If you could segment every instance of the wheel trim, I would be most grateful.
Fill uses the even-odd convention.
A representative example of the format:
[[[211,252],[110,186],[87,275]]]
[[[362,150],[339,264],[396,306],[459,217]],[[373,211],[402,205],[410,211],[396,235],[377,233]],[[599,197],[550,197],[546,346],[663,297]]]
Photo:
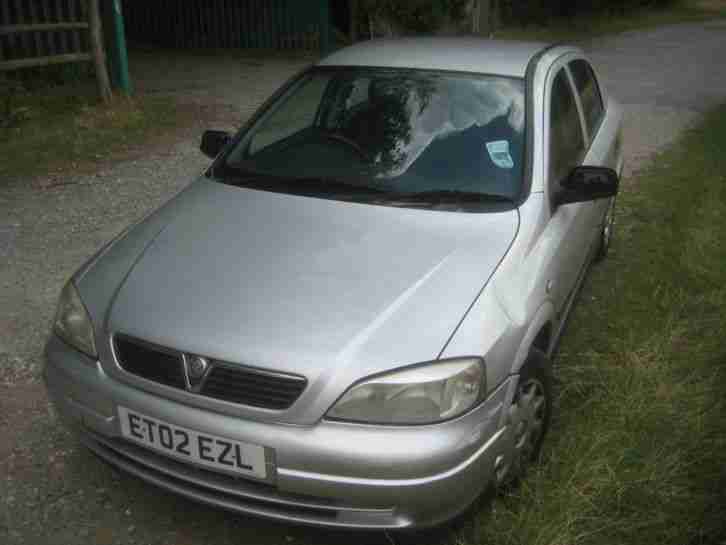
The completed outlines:
[[[614,201],[608,208],[602,233],[602,244],[603,248],[608,248],[610,244],[611,240],[614,222]]]
[[[524,474],[526,468],[533,459],[541,440],[545,424],[547,403],[544,385],[537,378],[529,378],[519,385],[516,397],[510,409],[510,420],[513,430],[513,439],[512,460],[506,469],[507,475],[498,475],[499,480],[513,479]]]

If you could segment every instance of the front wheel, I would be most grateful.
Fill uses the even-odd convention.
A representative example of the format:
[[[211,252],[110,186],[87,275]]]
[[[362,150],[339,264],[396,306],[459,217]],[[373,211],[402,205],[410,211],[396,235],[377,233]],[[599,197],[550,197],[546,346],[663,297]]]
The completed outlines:
[[[511,427],[513,435],[510,459],[499,467],[497,473],[497,481],[504,486],[514,484],[525,475],[529,466],[538,459],[545,436],[550,424],[552,408],[552,383],[549,358],[539,350],[533,349],[520,372],[516,393],[509,409],[508,422]]]

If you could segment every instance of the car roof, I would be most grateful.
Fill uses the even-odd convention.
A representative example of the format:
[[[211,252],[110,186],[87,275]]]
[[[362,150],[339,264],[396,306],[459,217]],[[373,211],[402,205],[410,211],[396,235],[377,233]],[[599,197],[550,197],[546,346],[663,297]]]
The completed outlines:
[[[539,52],[547,47],[547,43],[487,39],[474,37],[418,37],[414,38],[380,39],[361,42],[333,53],[319,62],[317,66],[359,66],[445,70],[491,74],[512,77],[524,77],[529,61]]]

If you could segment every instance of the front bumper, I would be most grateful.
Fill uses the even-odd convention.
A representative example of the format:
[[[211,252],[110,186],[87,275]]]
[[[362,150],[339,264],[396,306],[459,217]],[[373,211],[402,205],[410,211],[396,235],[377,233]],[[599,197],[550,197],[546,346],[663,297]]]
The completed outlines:
[[[502,413],[514,380],[505,381],[480,407],[455,420],[430,426],[402,427],[373,426],[324,421],[308,427],[249,421],[204,410],[138,390],[108,377],[99,363],[93,362],[53,336],[46,346],[45,384],[59,413],[79,435],[82,442],[106,461],[147,481],[191,499],[232,511],[291,522],[333,527],[364,528],[398,528],[431,526],[452,518],[470,505],[493,479],[495,461],[510,449],[508,429],[503,425]],[[265,446],[272,454],[268,459],[268,481],[263,482],[226,475],[170,459],[122,439],[117,409],[119,405],[198,431]]]

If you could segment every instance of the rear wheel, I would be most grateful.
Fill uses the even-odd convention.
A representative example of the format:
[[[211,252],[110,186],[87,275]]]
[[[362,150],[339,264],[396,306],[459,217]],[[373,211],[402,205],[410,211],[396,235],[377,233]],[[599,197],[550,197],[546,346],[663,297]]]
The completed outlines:
[[[595,261],[602,261],[608,254],[613,234],[614,226],[615,203],[615,199],[613,198],[610,203],[604,219],[603,225],[600,236],[600,240],[598,250],[595,256]]]

